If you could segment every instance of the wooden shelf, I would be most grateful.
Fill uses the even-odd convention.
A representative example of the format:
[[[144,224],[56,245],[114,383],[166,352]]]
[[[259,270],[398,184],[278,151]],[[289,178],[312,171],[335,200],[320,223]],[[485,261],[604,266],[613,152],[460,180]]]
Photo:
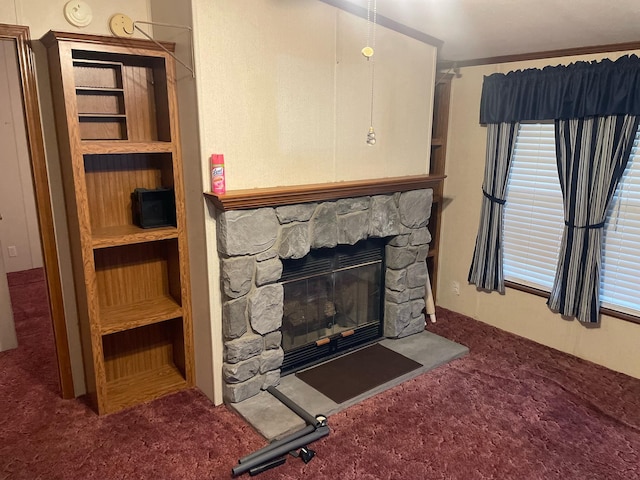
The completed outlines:
[[[443,180],[445,175],[419,175],[417,176],[393,177],[381,179],[352,181],[280,187],[227,191],[225,195],[216,195],[210,192],[205,193],[206,197],[211,200],[218,209],[225,211],[229,210],[248,209],[313,202],[335,200],[343,198],[374,195],[437,187]]]
[[[180,371],[174,365],[164,365],[159,368],[115,380],[107,383],[107,397],[109,400],[109,407],[105,413],[112,413],[138,404],[144,402],[150,401],[156,398],[185,389],[190,386]]]
[[[88,94],[92,94],[96,93],[99,94],[103,93],[108,94],[116,93],[116,94],[120,93],[124,93],[124,89],[116,87],[100,87],[80,86],[76,86],[76,93],[81,94],[87,93]]]
[[[120,62],[90,59],[74,58],[73,61],[73,66],[86,66],[111,67],[121,67],[124,65]]]
[[[79,113],[78,115],[81,121],[84,119],[126,119],[126,115],[124,114],[99,113]]]
[[[179,233],[177,227],[161,227],[150,229],[144,229],[134,225],[123,225],[119,226],[105,227],[94,229],[93,236],[93,248],[95,249],[139,243],[177,238]]]
[[[133,142],[125,140],[86,140],[81,142],[81,147],[82,153],[86,155],[97,154],[120,154],[143,153],[172,153],[175,148],[174,144],[170,142]]]
[[[129,304],[101,308],[100,317],[100,330],[102,335],[112,334],[113,333],[156,323],[176,318],[182,316],[182,308],[172,297],[158,297],[144,300]]]
[[[133,41],[88,35],[50,32],[42,39],[47,48],[59,140],[61,165],[69,222],[69,230],[87,391],[98,414],[111,413],[193,385],[194,369],[188,249],[175,79],[175,64],[170,54],[148,41]],[[172,189],[174,202],[155,204],[164,217],[175,219],[176,226],[143,229],[134,224],[132,193],[137,189]]]

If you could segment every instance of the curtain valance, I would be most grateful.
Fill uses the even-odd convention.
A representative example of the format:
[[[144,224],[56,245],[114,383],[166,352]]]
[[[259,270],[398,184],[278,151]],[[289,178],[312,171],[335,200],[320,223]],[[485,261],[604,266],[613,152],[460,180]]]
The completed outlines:
[[[557,66],[515,71],[504,74],[497,73],[484,77],[480,113],[480,124],[509,122],[534,121],[616,115],[640,115],[640,59],[635,55],[626,55],[614,61],[606,59],[599,62],[578,62],[565,66]]]

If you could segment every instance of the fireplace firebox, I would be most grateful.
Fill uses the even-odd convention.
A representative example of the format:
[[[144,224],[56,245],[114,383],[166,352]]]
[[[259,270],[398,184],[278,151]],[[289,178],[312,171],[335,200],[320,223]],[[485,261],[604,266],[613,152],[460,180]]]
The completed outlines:
[[[374,342],[383,336],[384,264],[384,241],[380,239],[368,239],[353,245],[340,245],[335,248],[325,248],[314,250],[301,259],[288,259],[283,262],[283,272],[280,280],[284,289],[284,301],[282,327],[282,347],[284,351],[282,374],[286,374],[343,353],[348,350]]]

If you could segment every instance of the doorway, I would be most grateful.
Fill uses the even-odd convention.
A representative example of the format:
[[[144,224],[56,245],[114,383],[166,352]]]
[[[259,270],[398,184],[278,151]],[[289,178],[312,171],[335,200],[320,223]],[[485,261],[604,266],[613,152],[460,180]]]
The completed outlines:
[[[22,101],[27,147],[30,163],[42,259],[46,278],[57,358],[60,387],[60,392],[63,398],[74,398],[74,392],[64,310],[60,276],[47,170],[33,58],[28,27],[12,25],[0,24],[0,40],[10,42],[15,48]]]

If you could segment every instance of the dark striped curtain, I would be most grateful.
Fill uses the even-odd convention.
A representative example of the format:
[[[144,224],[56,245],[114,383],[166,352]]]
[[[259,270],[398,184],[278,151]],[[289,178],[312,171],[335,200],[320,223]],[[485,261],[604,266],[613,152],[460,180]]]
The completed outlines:
[[[631,115],[616,115],[555,121],[556,149],[558,171],[564,204],[565,224],[554,285],[547,303],[552,310],[567,316],[574,317],[585,323],[597,323],[599,315],[599,295],[603,229],[609,204],[629,159],[640,117]]]
[[[502,234],[503,214],[508,175],[512,157],[516,136],[519,126],[518,122],[488,124],[487,129],[487,144],[485,170],[482,189],[483,193],[480,222],[471,266],[468,278],[469,283],[474,284],[481,289],[504,293]]]

